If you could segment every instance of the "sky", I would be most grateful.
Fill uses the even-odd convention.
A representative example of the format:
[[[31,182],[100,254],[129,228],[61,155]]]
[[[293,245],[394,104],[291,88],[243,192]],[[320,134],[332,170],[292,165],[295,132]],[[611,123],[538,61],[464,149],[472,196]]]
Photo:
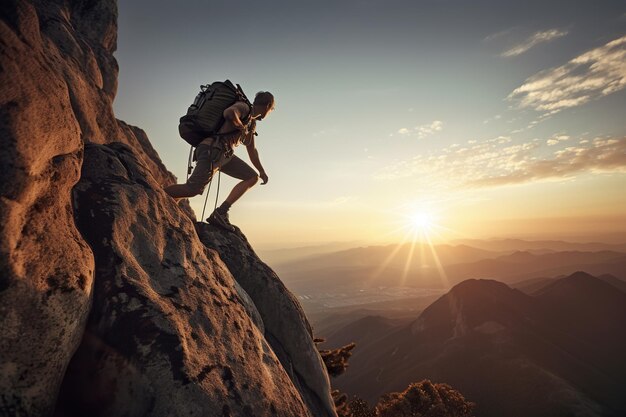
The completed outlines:
[[[177,134],[178,121],[194,98],[200,85],[227,79],[240,84],[251,99],[257,91],[270,91],[276,96],[276,110],[257,125],[257,147],[270,182],[253,187],[231,210],[231,221],[242,229],[255,248],[267,249],[347,242],[358,244],[388,244],[417,235],[433,240],[510,237],[545,239],[626,241],[626,4],[623,0],[567,1],[476,1],[456,0],[406,1],[358,0],[305,2],[295,1],[120,1],[117,59],[120,67],[118,92],[114,105],[116,117],[145,130],[167,168],[184,180],[189,147]],[[224,175],[221,180],[219,203],[237,181]],[[204,196],[189,200],[200,217]],[[213,209],[216,185],[212,185],[207,212]],[[238,147],[235,154],[248,162],[245,147]]]

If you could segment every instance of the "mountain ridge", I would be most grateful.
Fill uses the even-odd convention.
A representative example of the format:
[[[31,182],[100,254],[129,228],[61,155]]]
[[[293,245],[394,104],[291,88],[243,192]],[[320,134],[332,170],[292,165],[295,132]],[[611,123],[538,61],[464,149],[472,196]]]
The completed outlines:
[[[359,395],[373,402],[384,392],[396,390],[408,381],[423,378],[448,382],[458,388],[469,399],[477,403],[476,416],[549,416],[576,413],[592,416],[619,416],[626,408],[619,389],[626,380],[626,368],[622,360],[626,342],[622,329],[626,326],[626,293],[592,276],[592,286],[600,290],[590,294],[587,287],[588,275],[573,274],[550,291],[554,291],[564,284],[574,284],[575,293],[564,294],[570,304],[527,295],[500,282],[491,280],[468,280],[458,284],[424,310],[416,320],[375,340],[371,340],[359,352],[359,345],[354,350],[350,370],[338,378],[336,386],[347,392]],[[579,301],[586,296],[593,298],[588,310],[594,312],[588,322],[559,313],[559,309],[569,314],[576,309],[585,311]],[[376,385],[368,383],[368,378],[376,378]],[[606,304],[606,309],[595,308]],[[610,322],[609,327],[600,324]]]

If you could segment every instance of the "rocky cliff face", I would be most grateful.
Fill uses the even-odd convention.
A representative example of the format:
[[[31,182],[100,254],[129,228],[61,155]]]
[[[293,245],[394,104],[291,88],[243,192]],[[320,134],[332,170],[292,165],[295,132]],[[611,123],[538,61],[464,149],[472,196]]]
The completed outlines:
[[[334,409],[332,400],[328,395],[328,377],[317,349],[311,342],[313,336],[311,327],[298,301],[286,288],[273,270],[260,261],[245,238],[241,233],[224,233],[219,229],[204,223],[196,223],[196,228],[203,244],[207,247],[216,250],[236,280],[250,296],[264,322],[264,335],[286,371],[311,409],[315,410],[314,416],[323,415],[325,409]]]
[[[116,5],[114,1],[7,1],[0,6],[0,87],[0,158],[3,168],[0,172],[0,271],[0,415],[23,416],[51,415],[152,416],[194,415],[211,416],[335,416],[327,375],[312,340],[310,327],[298,303],[271,270],[259,260],[240,233],[228,235],[199,224],[197,233],[189,206],[177,206],[162,190],[162,185],[176,180],[161,162],[143,131],[115,119],[112,109],[117,83],[117,65],[112,55],[116,44]]]

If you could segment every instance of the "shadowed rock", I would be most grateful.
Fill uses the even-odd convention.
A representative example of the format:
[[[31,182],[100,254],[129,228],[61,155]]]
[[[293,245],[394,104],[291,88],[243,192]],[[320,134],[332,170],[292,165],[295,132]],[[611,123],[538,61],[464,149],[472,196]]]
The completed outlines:
[[[70,366],[61,393],[56,415],[71,416],[93,415],[100,416],[164,416],[181,415],[204,416],[311,416],[283,367],[261,333],[263,329],[256,309],[236,286],[232,277],[217,255],[203,246],[197,237],[192,223],[151,177],[148,171],[124,144],[87,145],[81,180],[75,189],[77,225],[93,249],[96,265],[93,306],[86,329],[86,336]]]
[[[216,250],[234,277],[251,297],[264,320],[266,337],[296,385],[300,387],[300,391],[307,394],[305,398],[310,407],[316,411],[315,416],[333,415],[334,407],[328,377],[321,359],[313,340],[311,327],[298,301],[287,289],[273,270],[259,259],[239,229],[236,233],[229,233],[206,223],[196,223],[196,228],[203,243],[208,247]]]

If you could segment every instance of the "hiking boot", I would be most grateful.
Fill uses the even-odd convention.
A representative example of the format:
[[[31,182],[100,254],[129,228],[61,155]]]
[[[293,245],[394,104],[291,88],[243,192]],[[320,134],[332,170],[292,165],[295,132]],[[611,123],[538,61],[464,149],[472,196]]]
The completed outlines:
[[[228,231],[234,232],[235,230],[234,226],[229,222],[229,218],[228,213],[222,213],[216,209],[212,213],[207,219],[208,223],[219,227],[224,229]]]

